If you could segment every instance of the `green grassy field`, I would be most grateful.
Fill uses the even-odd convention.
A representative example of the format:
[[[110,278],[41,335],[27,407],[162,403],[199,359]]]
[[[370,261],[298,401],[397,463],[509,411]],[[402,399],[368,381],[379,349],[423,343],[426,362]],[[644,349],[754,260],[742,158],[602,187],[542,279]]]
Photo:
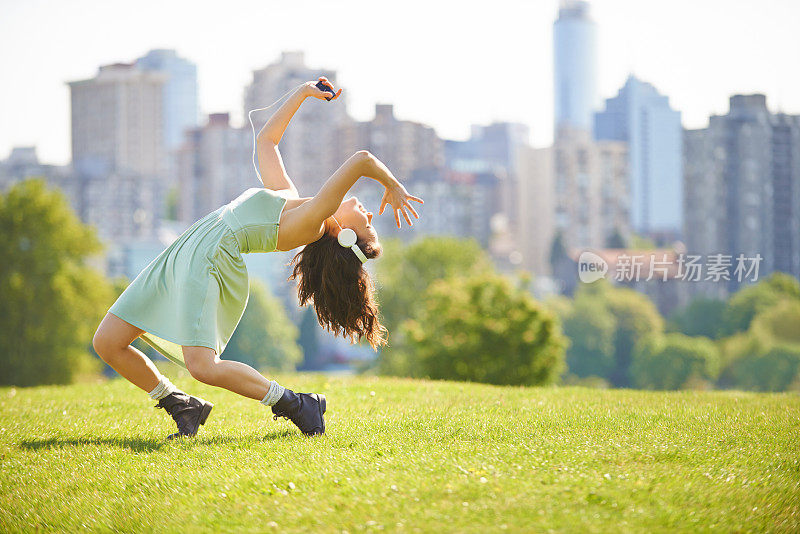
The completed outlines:
[[[366,530],[471,532],[490,531],[796,531],[800,528],[800,395],[769,395],[733,392],[668,393],[560,388],[515,388],[463,383],[304,374],[275,377],[296,391],[323,391],[328,397],[327,436],[304,438],[288,420],[273,421],[269,410],[255,402],[168,372],[178,386],[215,403],[215,409],[196,438],[172,443],[163,438],[175,430],[172,420],[140,391],[125,381],[27,389],[0,388],[0,531],[56,530],[269,531],[357,532]]]

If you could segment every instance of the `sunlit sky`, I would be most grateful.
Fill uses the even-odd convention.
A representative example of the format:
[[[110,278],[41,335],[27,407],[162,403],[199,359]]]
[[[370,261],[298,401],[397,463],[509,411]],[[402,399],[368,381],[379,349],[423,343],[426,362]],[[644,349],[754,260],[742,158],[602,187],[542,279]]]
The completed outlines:
[[[132,61],[154,48],[170,48],[197,64],[201,114],[230,111],[234,125],[242,125],[242,97],[253,71],[279,59],[281,50],[304,50],[308,66],[337,70],[335,84],[348,93],[348,112],[358,120],[372,119],[375,103],[394,103],[396,117],[431,124],[442,138],[466,139],[472,124],[485,124],[497,119],[528,123],[533,146],[544,146],[552,141],[553,100],[552,79],[552,25],[557,15],[558,0],[494,0],[490,2],[349,0],[282,2],[242,0],[215,2],[176,0],[0,0],[0,159],[6,158],[13,146],[36,145],[41,162],[64,165],[70,158],[70,118],[68,81],[94,77],[100,64]],[[800,114],[800,0],[597,0],[590,2],[599,31],[599,89],[603,98],[614,96],[630,72],[655,85],[682,114],[685,128],[705,127],[709,114],[725,114],[730,94],[764,92],[771,110]]]

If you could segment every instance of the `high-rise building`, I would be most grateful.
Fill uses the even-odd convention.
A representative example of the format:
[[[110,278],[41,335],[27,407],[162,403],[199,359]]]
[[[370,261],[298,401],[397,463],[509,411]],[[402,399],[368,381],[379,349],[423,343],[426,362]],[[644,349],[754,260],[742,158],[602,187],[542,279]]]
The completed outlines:
[[[551,273],[550,254],[554,232],[554,190],[553,147],[535,148],[527,146],[519,150],[517,167],[519,179],[518,210],[520,215],[517,244],[521,257],[521,266],[539,276],[546,276]]]
[[[131,172],[163,177],[165,169],[166,159],[163,131],[163,88],[169,77],[164,72],[144,71],[131,64],[117,63],[100,67],[97,76],[91,79],[68,82],[71,92],[71,114],[72,158],[73,166],[79,173],[99,176],[112,171]]]
[[[515,236],[520,216],[517,201],[520,186],[517,171],[518,151],[529,143],[529,127],[523,123],[501,122],[494,122],[486,126],[472,125],[471,137],[465,141],[446,140],[445,145],[446,167],[459,172],[490,172],[502,178],[500,182],[500,212],[511,233]]]
[[[79,174],[75,175],[80,193],[76,210],[83,222],[95,226],[102,241],[112,249],[122,248],[131,241],[143,241],[155,239],[161,218],[161,213],[153,210],[153,206],[160,204],[159,197],[161,190],[155,178],[130,171],[114,170],[102,176]],[[112,268],[110,274],[120,274]]]
[[[288,174],[292,179],[301,195],[313,195],[327,179],[342,163],[337,152],[336,132],[339,127],[350,120],[346,111],[346,91],[333,102],[310,97],[295,113],[279,144],[282,158]],[[298,85],[304,82],[317,80],[319,76],[325,76],[338,87],[335,70],[321,68],[317,69],[306,66],[303,51],[286,51],[281,54],[280,60],[254,72],[252,81],[245,91],[243,117],[247,120],[249,111],[270,105]],[[251,116],[257,134],[280,104],[266,110],[253,112]]]
[[[587,130],[563,127],[553,147],[554,197],[554,231],[561,235],[564,245],[569,248],[604,248],[615,235],[625,239],[630,236],[627,155],[627,142],[604,140],[595,141]]]
[[[118,63],[100,67],[96,76],[91,79],[69,82],[71,93],[72,160],[74,185],[73,204],[81,219],[86,223],[94,225],[106,246],[106,274],[133,277],[141,266],[163,249],[165,238],[160,235],[166,203],[166,178],[168,171],[165,143],[163,111],[164,87],[170,76],[164,72],[142,70],[134,64]]]
[[[773,242],[775,251],[774,270],[793,274],[800,279],[800,116],[778,113],[773,116],[772,129],[773,214]]]
[[[229,113],[214,113],[209,115],[207,124],[202,127],[186,130],[183,144],[176,154],[178,185],[178,219],[186,224],[190,224],[226,203],[231,201],[248,188],[262,186],[252,165],[252,133],[250,128],[234,128],[229,124]]]
[[[671,109],[667,97],[659,94],[653,86],[630,75],[616,97],[606,99],[605,110],[595,114],[594,134],[596,139],[624,141],[628,143],[628,165],[630,176],[631,226],[635,232],[664,241],[673,241],[681,235],[683,218],[682,130],[680,112]]]
[[[0,161],[0,191],[16,183],[31,178],[43,178],[48,184],[56,186],[63,191],[74,206],[76,194],[70,165],[62,166],[42,164],[38,158],[35,146],[23,146],[21,147],[13,147],[7,159]]]
[[[183,141],[184,130],[199,126],[199,115],[197,69],[195,64],[178,56],[175,50],[169,49],[156,49],[150,51],[144,56],[136,60],[135,65],[142,70],[164,72],[169,76],[163,87],[163,124],[164,143],[167,151],[176,150]]]
[[[493,235],[492,222],[500,211],[500,177],[491,172],[460,172],[440,167],[418,168],[412,172],[411,177],[403,182],[410,193],[424,200],[424,205],[414,202],[410,203],[421,216],[418,220],[409,211],[409,216],[414,224],[412,232],[401,214],[401,229],[397,228],[391,206],[387,207],[380,217],[376,211],[383,194],[383,187],[366,187],[357,197],[376,214],[372,222],[381,238],[395,237],[405,241],[412,241],[428,235],[444,235],[475,239],[485,249],[489,249]]]
[[[402,181],[409,178],[415,169],[431,167],[442,167],[444,163],[444,143],[431,126],[408,120],[401,120],[395,117],[392,104],[376,104],[374,118],[370,121],[345,123],[340,127],[337,135],[338,139],[347,140],[347,145],[340,144],[338,158],[342,161],[358,150],[364,149],[368,150],[385,163],[395,176]]]
[[[691,254],[729,256],[734,268],[739,254],[747,258],[761,257],[759,264],[759,278],[777,270],[800,277],[800,116],[769,112],[764,94],[731,95],[728,115],[711,115],[707,129],[686,130],[684,137],[684,182],[686,210],[685,229],[687,250]],[[727,287],[718,283],[697,284],[696,292],[723,297],[726,291],[734,291],[743,283],[752,281],[731,276]]]
[[[589,2],[582,0],[561,0],[558,17],[553,26],[554,54],[554,129],[557,134],[561,125],[592,131],[593,112],[601,106],[597,88],[597,28],[589,13]]]

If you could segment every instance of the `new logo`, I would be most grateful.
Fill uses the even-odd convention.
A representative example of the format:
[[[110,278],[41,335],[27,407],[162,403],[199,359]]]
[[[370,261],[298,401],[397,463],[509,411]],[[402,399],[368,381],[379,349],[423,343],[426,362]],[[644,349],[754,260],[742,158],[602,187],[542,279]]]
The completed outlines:
[[[578,273],[580,281],[584,283],[592,283],[604,277],[608,270],[608,265],[606,261],[596,254],[588,251],[585,251],[580,254],[578,262]]]

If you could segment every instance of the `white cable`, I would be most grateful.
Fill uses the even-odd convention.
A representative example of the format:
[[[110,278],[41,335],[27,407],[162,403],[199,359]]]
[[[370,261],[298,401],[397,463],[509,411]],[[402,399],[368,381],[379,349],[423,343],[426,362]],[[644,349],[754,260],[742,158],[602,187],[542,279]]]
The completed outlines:
[[[296,90],[299,87],[303,86],[306,83],[303,83],[296,86],[291,89],[277,100],[268,106],[261,108],[256,108],[248,112],[248,117],[251,127],[253,134],[253,145],[252,162],[257,175],[259,179],[263,181],[261,177],[255,161],[256,151],[256,135],[254,125],[251,116],[252,112],[256,111],[265,110],[273,106],[282,100],[289,94]]]

